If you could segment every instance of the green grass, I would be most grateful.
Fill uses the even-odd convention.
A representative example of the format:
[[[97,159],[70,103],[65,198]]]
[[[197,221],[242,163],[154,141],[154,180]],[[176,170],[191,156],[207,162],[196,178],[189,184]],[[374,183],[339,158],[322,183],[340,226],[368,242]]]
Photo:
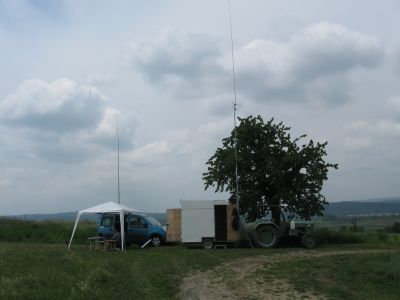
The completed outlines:
[[[342,244],[385,244],[389,245],[391,244],[400,245],[400,234],[396,233],[390,233],[383,230],[362,230],[362,228],[355,229],[350,227],[343,227],[339,230],[330,228],[318,228],[314,230],[314,237],[316,238],[318,245],[335,244],[333,245]]]
[[[20,242],[43,243],[61,244],[70,239],[74,223],[73,222],[59,221],[30,221],[14,220],[6,218],[0,218],[0,241],[7,242]],[[80,221],[74,239],[74,243],[82,243],[86,241],[87,237],[92,236],[97,234],[97,222]]]
[[[303,292],[312,291],[316,294],[320,295],[324,295],[329,299],[399,299],[400,275],[400,252],[395,253],[375,254],[347,255],[340,255],[334,256],[290,261],[290,263],[276,263],[266,272],[258,272],[257,276],[262,276],[265,281],[269,281],[273,277],[283,278],[293,285],[298,292]]]
[[[202,249],[188,249],[181,247],[169,247],[142,249],[134,247],[129,249],[126,253],[112,252],[89,252],[87,245],[75,245],[69,253],[60,245],[25,243],[0,243],[0,299],[117,299],[174,299],[179,291],[179,285],[183,277],[193,270],[206,270],[226,261],[237,258],[265,253],[262,249],[252,250],[248,249],[221,251],[206,251]]]
[[[255,255],[267,255],[289,251],[298,251],[298,247],[273,249],[250,249],[207,251],[200,249],[188,249],[177,246],[169,246],[156,249],[140,249],[136,247],[129,248],[126,253],[89,251],[86,238],[96,234],[96,223],[86,222],[80,223],[70,253],[65,250],[64,241],[69,239],[73,228],[73,222],[35,222],[0,219],[0,299],[105,299],[109,298],[176,299],[182,278],[192,271],[205,271],[227,261]],[[399,284],[398,279],[400,259],[398,254],[389,257],[376,255],[320,258],[313,260],[290,261],[273,267],[272,275],[289,279],[300,291],[310,286],[319,293],[331,295],[335,289],[342,296],[348,291],[356,298],[365,294],[351,291],[359,285],[364,286],[358,281],[365,281],[366,289],[373,289],[364,295],[380,295],[383,288],[387,294],[387,299],[391,299],[392,284]],[[345,230],[319,229],[320,251],[328,251],[334,249],[400,249],[400,235],[387,233],[382,231],[370,231],[356,232]],[[221,273],[221,280],[225,280],[229,286],[229,269],[225,275]],[[270,272],[259,276],[266,278],[272,274]],[[327,278],[331,281],[328,285],[322,282]]]

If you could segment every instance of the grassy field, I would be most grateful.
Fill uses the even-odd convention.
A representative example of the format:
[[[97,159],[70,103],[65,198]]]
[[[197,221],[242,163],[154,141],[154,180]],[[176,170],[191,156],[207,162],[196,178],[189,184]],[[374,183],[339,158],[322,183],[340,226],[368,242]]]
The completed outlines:
[[[114,252],[90,252],[86,245],[75,245],[69,253],[62,245],[26,243],[7,243],[1,242],[0,249],[0,299],[107,299],[111,298],[134,299],[175,299],[179,293],[179,286],[183,278],[193,271],[206,271],[223,263],[253,256],[270,255],[294,252],[301,250],[296,248],[284,249],[237,249],[210,251],[199,249],[188,249],[178,246],[170,246],[158,248],[140,249],[135,247],[129,248],[126,253]],[[274,264],[272,270],[258,273],[258,277],[262,278],[264,287],[272,277],[288,280],[300,292],[311,287],[315,292],[333,299],[398,299],[397,289],[400,283],[400,253],[395,254],[376,254],[326,257],[310,260],[291,260],[287,262]],[[332,251],[332,249],[360,249],[362,248],[349,245],[345,247],[325,247],[317,251]],[[400,249],[392,244],[389,248]],[[384,298],[374,297],[383,294]],[[368,248],[374,248],[372,244]]]
[[[294,286],[299,293],[303,293],[312,290],[315,295],[323,295],[329,299],[399,299],[400,275],[400,252],[394,253],[360,254],[358,255],[339,255],[310,259],[293,260],[290,264],[280,262],[275,264],[265,272],[257,272],[257,275],[267,282],[273,281],[276,277],[284,279]]]
[[[88,222],[78,227],[77,239],[68,253],[63,242],[69,238],[74,224],[67,222],[29,222],[0,219],[0,299],[104,299],[111,298],[134,299],[175,299],[179,293],[179,288],[183,278],[196,271],[206,271],[225,263],[239,261],[249,257],[266,256],[266,262],[270,255],[295,253],[305,251],[295,245],[290,247],[283,246],[277,249],[238,249],[207,251],[200,249],[188,249],[178,246],[167,246],[156,249],[152,248],[140,249],[134,245],[126,253],[114,252],[89,252],[86,237],[96,234],[96,224]],[[257,276],[267,283],[273,274],[274,278],[287,281],[299,292],[311,286],[315,293],[334,299],[373,299],[368,296],[384,295],[385,299],[396,299],[395,287],[399,286],[400,262],[400,254],[371,254],[323,257],[312,259],[292,259],[286,262],[277,262],[268,268],[256,272]],[[370,230],[358,232],[320,229],[318,239],[323,241],[315,252],[372,249],[400,249],[400,235]]]
[[[75,245],[69,253],[62,246],[56,245],[25,243],[0,243],[0,299],[111,299],[115,298],[126,299],[174,299],[178,293],[179,285],[183,276],[193,270],[206,270],[226,261],[243,257],[263,254],[265,251],[258,249],[254,251],[247,249],[223,251],[205,251],[201,249],[186,249],[182,247],[164,247],[156,249],[141,249],[134,247],[129,249],[126,253],[114,252],[89,252],[87,245]]]
[[[5,218],[0,218],[0,241],[7,242],[43,243],[54,244],[61,244],[70,238],[74,224],[72,222],[62,221],[24,221]],[[79,223],[74,239],[74,243],[83,243],[87,241],[87,237],[96,235],[97,222],[84,221]]]

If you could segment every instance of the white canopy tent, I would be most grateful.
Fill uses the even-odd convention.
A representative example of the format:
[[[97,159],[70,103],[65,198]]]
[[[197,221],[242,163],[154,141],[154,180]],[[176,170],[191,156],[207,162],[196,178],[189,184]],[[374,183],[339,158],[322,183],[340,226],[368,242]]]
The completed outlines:
[[[121,246],[123,251],[125,247],[125,241],[124,220],[124,213],[142,213],[137,210],[124,205],[113,202],[107,202],[102,204],[101,204],[78,212],[77,216],[71,237],[69,242],[68,249],[69,250],[76,230],[81,214],[92,214],[111,213],[120,214],[121,238]]]

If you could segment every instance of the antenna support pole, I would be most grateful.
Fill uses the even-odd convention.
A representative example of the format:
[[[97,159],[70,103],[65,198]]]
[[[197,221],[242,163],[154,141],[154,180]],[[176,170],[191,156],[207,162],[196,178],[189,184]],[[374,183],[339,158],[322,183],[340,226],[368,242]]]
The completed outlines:
[[[230,0],[227,0],[228,3],[229,15],[230,34],[231,40],[231,48],[232,70],[233,83],[234,99],[233,111],[234,123],[234,143],[235,165],[235,174],[236,196],[236,201],[239,219],[240,226],[242,223],[240,219],[240,202],[239,189],[238,160],[237,145],[238,141],[237,136],[237,128],[236,119],[237,101],[236,84],[235,67],[234,52],[233,33],[231,7]],[[253,249],[253,245],[244,225],[243,229],[250,244]]]
[[[117,169],[117,175],[118,193],[118,202],[120,205],[120,157],[119,152],[120,148],[119,133],[119,127],[118,116],[117,118],[117,146],[118,150]]]
[[[234,136],[235,142],[234,146],[235,150],[235,166],[236,188],[236,201],[238,212],[239,210],[239,191],[238,186],[239,188],[238,181],[238,167],[237,146],[237,133],[236,118],[237,102],[236,87],[235,66],[234,54],[233,47],[234,49],[233,36],[233,29],[232,25],[231,8],[230,1],[228,0],[229,16],[230,33],[231,43],[231,48],[232,70],[233,85],[234,97],[233,111],[234,119]]]

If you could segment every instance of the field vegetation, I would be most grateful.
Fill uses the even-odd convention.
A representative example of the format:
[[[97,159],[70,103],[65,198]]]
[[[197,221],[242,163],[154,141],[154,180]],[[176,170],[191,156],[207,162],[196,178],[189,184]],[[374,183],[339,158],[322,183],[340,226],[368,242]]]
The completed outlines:
[[[54,244],[61,244],[70,239],[74,223],[66,221],[29,221],[17,220],[6,218],[0,218],[0,241],[7,242],[41,243]],[[87,237],[96,235],[97,222],[81,221],[79,223],[77,231],[74,238],[74,243],[83,243],[87,241]]]
[[[293,286],[298,293],[305,293],[312,291],[314,295],[323,295],[329,299],[398,299],[398,289],[400,285],[400,252],[381,252],[383,253],[348,255],[334,255],[327,257],[299,259],[291,261],[290,266],[286,263],[282,262],[277,263],[268,269],[268,272],[263,271],[257,272],[257,276],[259,276],[267,282],[272,280],[277,277],[286,280],[289,284]]]
[[[78,228],[71,251],[66,250],[65,241],[69,239],[73,226],[73,222],[37,222],[0,219],[0,299],[104,299],[108,298],[175,299],[180,292],[181,284],[186,277],[194,273],[202,274],[224,264],[265,256],[261,261],[269,262],[257,270],[250,268],[257,276],[257,286],[267,288],[271,277],[288,282],[300,294],[305,290],[310,289],[315,293],[333,299],[373,299],[377,295],[383,295],[385,299],[396,299],[395,287],[399,286],[400,266],[400,252],[357,254],[342,256],[326,256],[308,259],[303,256],[295,257],[293,253],[307,253],[296,245],[294,247],[282,246],[277,249],[238,249],[207,251],[200,249],[189,249],[179,246],[166,246],[158,249],[150,248],[142,249],[132,245],[124,254],[116,251],[106,252],[88,251],[87,237],[96,235],[96,222],[83,222]],[[341,227],[335,229],[317,228],[316,235],[319,242],[319,248],[309,253],[372,249],[387,250],[400,250],[400,235],[382,230],[366,230],[349,227]],[[232,274],[228,267],[222,272],[217,272],[218,280],[230,282],[232,276],[225,278],[225,274]],[[293,258],[273,263],[270,258],[277,254]]]

